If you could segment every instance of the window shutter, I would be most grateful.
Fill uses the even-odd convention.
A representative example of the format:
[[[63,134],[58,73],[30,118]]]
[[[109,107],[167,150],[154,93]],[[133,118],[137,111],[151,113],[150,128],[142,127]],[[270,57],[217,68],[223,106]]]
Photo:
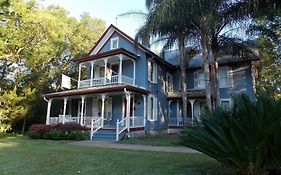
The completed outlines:
[[[232,87],[234,86],[233,73],[233,71],[231,67],[228,67],[228,74],[229,82],[229,86]]]
[[[198,73],[196,70],[194,73],[194,89],[198,89]]]

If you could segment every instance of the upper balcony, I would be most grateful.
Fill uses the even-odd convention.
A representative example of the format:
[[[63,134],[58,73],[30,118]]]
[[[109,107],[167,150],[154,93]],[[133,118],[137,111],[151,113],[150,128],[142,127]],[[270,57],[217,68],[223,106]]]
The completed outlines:
[[[124,49],[115,49],[115,50],[86,57],[79,60],[79,71],[78,84],[78,88],[99,87],[111,86],[116,85],[135,85],[136,69],[136,63],[138,59],[138,56]]]
[[[98,77],[96,78],[83,80],[79,81],[79,83],[78,87],[80,88],[95,87],[111,85],[123,84],[126,85],[134,85],[135,83],[135,79],[130,77],[128,77],[124,75],[113,75],[115,76],[107,77]]]

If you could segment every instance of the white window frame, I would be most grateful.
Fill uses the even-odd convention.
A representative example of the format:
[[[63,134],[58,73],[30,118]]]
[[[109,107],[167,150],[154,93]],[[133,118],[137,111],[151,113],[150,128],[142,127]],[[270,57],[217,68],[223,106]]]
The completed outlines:
[[[223,101],[224,102],[228,102],[229,104],[228,109],[229,111],[232,106],[232,100],[229,98],[221,98],[220,101],[221,105]]]
[[[116,38],[112,38],[111,41],[111,48],[110,46],[111,50],[113,49],[117,49],[119,46],[119,37],[114,37]],[[114,42],[116,42],[116,47],[114,47]]]
[[[206,89],[205,80],[205,75],[204,70],[198,70],[194,72],[194,89]],[[204,77],[202,81],[204,82],[204,87],[199,87],[199,80],[200,82],[199,77],[199,73],[203,73]]]
[[[166,92],[173,92],[174,87],[173,86],[173,77],[171,73],[167,72],[166,75]],[[170,83],[168,80],[170,76]]]
[[[227,88],[232,87],[233,83],[233,79],[232,72],[231,68],[227,67],[222,67],[218,69],[219,86],[219,88]],[[226,77],[223,77],[225,79],[227,79],[227,84],[223,86],[221,82],[222,82],[222,77],[221,76],[220,78],[220,73],[219,73],[222,69],[226,70]]]
[[[147,104],[147,120],[152,122],[157,121],[158,116],[157,115],[158,107],[157,103],[158,105],[158,100],[155,95],[150,94],[148,97]],[[151,103],[151,99],[153,99],[153,104]]]
[[[157,66],[156,62],[154,62],[150,60],[148,60],[148,81],[152,83],[157,83]],[[151,65],[153,66],[150,68],[149,64],[153,64]],[[151,70],[152,67],[152,73]],[[152,74],[152,75],[151,77],[151,72]]]

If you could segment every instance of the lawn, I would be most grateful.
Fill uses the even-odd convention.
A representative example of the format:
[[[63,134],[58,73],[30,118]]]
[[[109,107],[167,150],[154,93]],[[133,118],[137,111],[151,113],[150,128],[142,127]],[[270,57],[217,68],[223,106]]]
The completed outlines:
[[[174,153],[139,151],[126,150],[108,149],[89,147],[82,147],[70,144],[66,141],[37,140],[33,140],[20,136],[0,137],[0,174],[3,175],[15,174],[26,175],[30,175],[34,174],[39,175],[57,175],[90,174],[139,174],[143,175],[148,174],[159,174],[163,175],[168,174],[188,174],[190,175],[205,174],[212,172],[220,167],[221,167],[220,163],[202,154],[197,153],[193,154]]]
[[[183,146],[180,142],[179,134],[163,134],[161,135],[148,135],[141,137],[136,138],[132,138],[125,140],[120,141],[120,143],[129,144],[140,144],[145,145],[162,146]]]

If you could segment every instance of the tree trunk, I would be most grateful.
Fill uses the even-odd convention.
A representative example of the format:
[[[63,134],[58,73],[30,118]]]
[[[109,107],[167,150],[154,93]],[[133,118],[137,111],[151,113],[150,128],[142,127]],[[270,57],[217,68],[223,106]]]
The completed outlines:
[[[218,70],[219,72],[218,68],[219,70],[218,59],[218,50],[214,50],[213,52],[214,56],[214,78],[215,90],[216,102],[216,106],[220,106],[220,94],[219,81],[219,77]]]
[[[210,70],[209,57],[209,53],[210,49],[208,47],[208,43],[207,36],[204,36],[203,34],[201,41],[203,51],[204,63],[204,71],[205,79],[206,95],[206,100],[207,106],[209,110],[212,110],[211,92],[210,75]]]
[[[184,120],[184,125],[187,121],[187,93],[186,76],[186,60],[184,56],[184,34],[182,34],[184,33],[180,34],[178,44],[179,44],[180,58],[180,63],[181,79],[182,99],[182,117]]]

